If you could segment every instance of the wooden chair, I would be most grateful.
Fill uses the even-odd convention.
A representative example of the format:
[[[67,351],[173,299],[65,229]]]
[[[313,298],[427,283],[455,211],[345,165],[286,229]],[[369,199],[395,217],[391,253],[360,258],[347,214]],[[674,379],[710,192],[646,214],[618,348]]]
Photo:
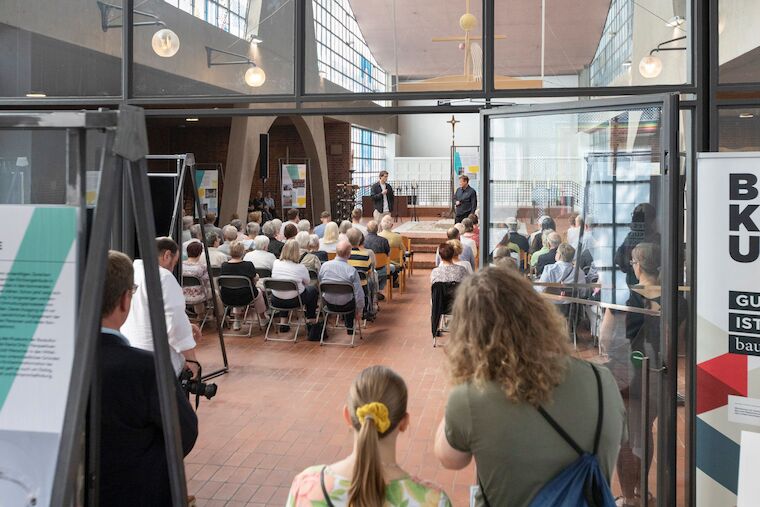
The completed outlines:
[[[408,263],[404,263],[409,272],[409,277],[413,276],[414,258],[414,252],[412,248],[412,238],[410,237],[402,236],[401,238],[408,257]]]
[[[382,253],[375,253],[376,261],[376,270],[381,270],[379,269],[385,268],[386,276],[386,297],[388,301],[392,301],[392,293],[393,279],[390,267],[389,257],[388,254]]]
[[[405,277],[406,271],[404,268],[404,264],[405,260],[404,251],[397,247],[393,247],[390,252],[389,257],[391,261],[396,263],[400,266],[399,271],[399,280],[401,292],[402,294],[405,290]]]
[[[327,252],[328,260],[334,260],[336,256],[336,252]]]

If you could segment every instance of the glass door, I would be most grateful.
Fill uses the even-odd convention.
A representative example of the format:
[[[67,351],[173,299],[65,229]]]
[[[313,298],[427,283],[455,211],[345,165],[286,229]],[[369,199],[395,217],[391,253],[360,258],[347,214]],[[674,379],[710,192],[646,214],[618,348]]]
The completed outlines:
[[[481,116],[483,183],[481,223],[485,224],[481,264],[489,263],[498,248],[498,257],[509,251],[521,269],[568,320],[569,337],[578,357],[607,366],[615,378],[627,408],[628,442],[623,444],[612,478],[613,492],[638,505],[674,505],[676,505],[676,374],[678,330],[686,328],[678,323],[678,219],[681,202],[678,183],[678,96],[664,95],[484,110]],[[568,275],[559,281],[550,264],[566,262]]]

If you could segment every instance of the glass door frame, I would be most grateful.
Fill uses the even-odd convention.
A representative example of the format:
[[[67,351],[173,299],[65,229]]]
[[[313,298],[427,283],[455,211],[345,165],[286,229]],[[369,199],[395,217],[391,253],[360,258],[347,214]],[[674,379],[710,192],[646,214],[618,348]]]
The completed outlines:
[[[677,406],[678,354],[677,331],[679,327],[678,305],[680,272],[684,269],[680,263],[679,246],[683,244],[683,233],[678,221],[682,219],[683,198],[680,188],[679,130],[679,96],[674,93],[605,99],[583,100],[568,102],[519,106],[508,106],[481,110],[480,117],[481,167],[482,194],[480,200],[481,245],[488,245],[480,250],[480,266],[486,266],[491,242],[490,208],[492,203],[490,194],[491,172],[491,143],[490,124],[492,119],[519,118],[565,114],[660,107],[662,112],[660,135],[660,174],[662,178],[662,190],[659,196],[658,209],[665,213],[661,220],[663,231],[661,248],[663,262],[661,280],[662,293],[661,304],[660,332],[663,342],[663,367],[657,372],[661,375],[657,432],[657,473],[656,496],[658,505],[676,505],[677,485]],[[687,483],[684,493],[690,489]]]

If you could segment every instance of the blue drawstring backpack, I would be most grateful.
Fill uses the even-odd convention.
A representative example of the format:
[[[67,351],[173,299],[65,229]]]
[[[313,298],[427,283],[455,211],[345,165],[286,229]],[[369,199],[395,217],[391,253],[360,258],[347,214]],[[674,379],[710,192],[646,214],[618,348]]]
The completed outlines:
[[[601,380],[597,369],[589,363],[595,375],[598,391],[598,415],[594,443],[593,453],[585,452],[570,436],[542,407],[537,408],[539,412],[552,427],[578,454],[580,457],[542,487],[530,503],[528,507],[615,507],[615,501],[608,483],[601,470],[596,456],[601,435],[603,420],[603,396]],[[486,506],[490,506],[481,485],[481,492]]]

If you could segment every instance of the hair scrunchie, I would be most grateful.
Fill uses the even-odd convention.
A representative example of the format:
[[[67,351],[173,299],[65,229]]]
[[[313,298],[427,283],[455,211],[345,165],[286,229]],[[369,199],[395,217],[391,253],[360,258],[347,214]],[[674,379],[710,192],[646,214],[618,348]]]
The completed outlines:
[[[380,402],[372,402],[356,408],[356,415],[361,425],[365,423],[366,419],[370,418],[374,420],[380,434],[385,433],[390,428],[391,424],[389,417],[389,412],[387,406]]]

